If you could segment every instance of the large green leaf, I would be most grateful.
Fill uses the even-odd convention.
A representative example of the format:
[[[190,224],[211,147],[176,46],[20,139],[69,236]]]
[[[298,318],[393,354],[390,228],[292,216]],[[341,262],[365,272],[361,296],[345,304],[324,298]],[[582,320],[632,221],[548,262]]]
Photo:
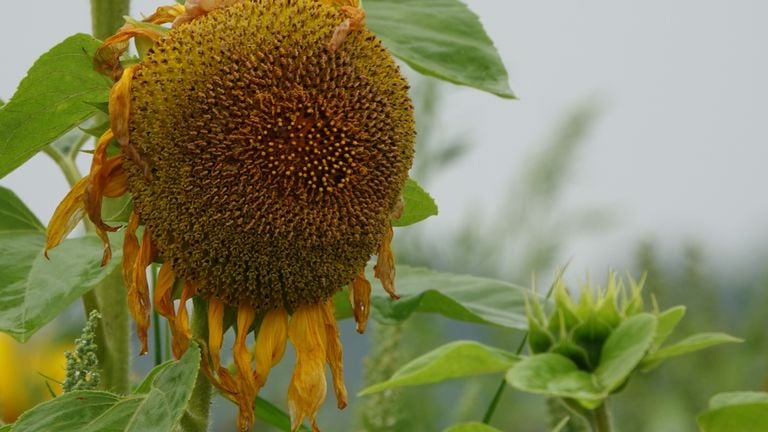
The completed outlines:
[[[117,396],[109,393],[96,391],[77,391],[67,393],[39,405],[21,415],[12,428],[12,432],[34,432],[45,431],[68,432],[79,432],[94,431],[89,426],[117,404],[121,399]],[[130,417],[130,413],[123,419],[127,421]]]
[[[404,202],[404,207],[403,214],[396,220],[392,221],[392,225],[399,227],[411,225],[421,221],[427,218],[438,214],[438,209],[432,197],[425,191],[424,191],[416,181],[412,179],[408,179],[405,186],[402,194]]]
[[[458,0],[365,0],[363,5],[366,12],[366,24],[381,40],[387,49],[418,72],[454,83],[469,86],[507,98],[515,98],[508,82],[508,74],[491,40],[486,33],[477,16]]]
[[[486,424],[478,422],[469,422],[455,425],[447,428],[442,431],[444,432],[501,432],[500,430]]]
[[[97,109],[90,103],[107,101],[111,81],[93,70],[91,59],[100,42],[90,36],[83,34],[77,34],[68,38],[43,55],[36,61],[20,84],[12,99],[0,109],[0,179],[22,164],[41,149],[89,117]]]
[[[413,360],[394,373],[389,380],[375,384],[361,391],[360,395],[370,394],[396,387],[420,385],[441,382],[446,380],[496,372],[507,371],[518,359],[517,355],[472,341],[457,341],[442,346]]]
[[[122,397],[108,393],[93,391],[80,391],[70,392],[37,406],[23,414],[12,428],[12,432],[34,432],[45,431],[68,432],[168,432],[176,427],[189,402],[197,375],[200,361],[200,351],[196,343],[192,342],[190,347],[180,360],[161,364],[150,372],[144,392],[139,392],[127,397]]]
[[[768,393],[754,392],[734,392],[719,394],[710,399],[710,408],[700,415],[697,420],[702,432],[730,432],[734,431],[745,432],[764,432],[768,430]]]
[[[184,413],[191,396],[197,375],[200,362],[200,349],[196,343],[192,342],[189,348],[180,360],[167,366],[159,365],[162,369],[153,380],[148,393],[136,410],[131,420],[124,429],[125,431],[148,432],[154,431],[161,432],[169,431],[177,424]]]
[[[606,391],[601,387],[593,375],[579,369],[577,365],[566,357],[553,353],[545,353],[523,358],[510,369],[506,376],[506,380],[511,386],[527,392],[546,395],[552,397],[559,397],[575,399],[588,408],[596,408],[607,395]]]
[[[527,329],[527,317],[525,311],[525,296],[530,294],[530,290],[501,281],[485,278],[436,272],[426,269],[398,265],[395,282],[397,290],[402,297],[398,300],[391,300],[381,288],[373,290],[372,299],[375,315],[378,319],[386,321],[403,321],[415,312],[437,313],[456,320],[488,324],[494,324],[508,328]],[[374,279],[369,274],[369,281]]]
[[[0,187],[0,234],[10,231],[27,231],[39,233],[45,233],[45,228],[36,217],[12,191],[6,188]]]
[[[45,242],[44,229],[33,215],[13,193],[0,187],[0,285],[0,331],[7,333],[20,341],[25,341],[40,328],[54,318],[73,301],[97,285],[120,265],[121,253],[120,241],[117,237],[113,239],[114,257],[106,267],[100,267],[102,252],[102,242],[94,235],[64,241],[60,246],[49,252],[50,260],[46,260],[42,253]]]
[[[654,339],[657,324],[656,317],[648,313],[640,313],[625,320],[610,334],[601,351],[599,364],[594,373],[606,391],[610,392],[621,386],[641,361],[648,351]]]

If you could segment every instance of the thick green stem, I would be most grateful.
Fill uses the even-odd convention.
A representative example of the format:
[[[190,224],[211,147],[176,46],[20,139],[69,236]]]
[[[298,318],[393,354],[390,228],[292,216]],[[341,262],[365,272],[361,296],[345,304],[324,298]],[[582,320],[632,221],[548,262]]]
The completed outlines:
[[[592,415],[589,421],[593,432],[610,432],[613,430],[612,427],[609,413],[606,402],[605,402],[591,412]]]
[[[188,432],[206,432],[208,429],[210,409],[212,393],[212,387],[205,374],[199,370],[188,407],[181,420],[181,430]],[[192,317],[191,328],[194,339],[206,339],[208,334],[207,315],[207,305],[202,299],[194,298],[194,309]]]
[[[47,146],[42,149],[59,167],[64,175],[70,187],[74,186],[79,181],[82,176],[74,160],[64,155],[56,149],[50,146]]]
[[[130,4],[130,0],[91,0],[92,30],[94,37],[103,40],[114,34],[118,28],[124,24],[124,16],[129,15]]]

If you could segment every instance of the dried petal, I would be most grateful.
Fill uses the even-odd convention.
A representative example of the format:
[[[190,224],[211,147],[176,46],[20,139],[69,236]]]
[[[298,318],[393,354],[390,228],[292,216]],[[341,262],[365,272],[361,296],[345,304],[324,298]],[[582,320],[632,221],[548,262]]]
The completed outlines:
[[[289,323],[288,334],[296,352],[296,362],[288,391],[288,402],[291,419],[291,428],[293,432],[297,431],[305,417],[309,417],[314,431],[318,429],[315,417],[325,397],[327,388],[325,373],[326,351],[327,342],[326,338],[324,305],[307,305],[299,308],[294,312]]]
[[[365,273],[365,268],[364,266],[349,287],[349,297],[356,323],[356,329],[358,333],[362,334],[365,330],[370,311],[370,306],[371,284],[366,278]]]

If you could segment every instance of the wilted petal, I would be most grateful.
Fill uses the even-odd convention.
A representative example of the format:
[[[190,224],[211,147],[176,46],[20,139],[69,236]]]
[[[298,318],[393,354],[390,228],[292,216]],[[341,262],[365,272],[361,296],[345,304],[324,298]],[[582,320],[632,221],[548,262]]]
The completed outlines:
[[[364,275],[365,268],[363,267],[360,272],[349,286],[349,296],[356,324],[356,329],[358,333],[364,333],[369,315],[370,311],[370,305],[371,285]]]
[[[343,364],[342,345],[340,339],[339,331],[334,314],[335,305],[333,299],[329,299],[324,306],[324,313],[327,345],[326,350],[326,359],[332,373],[334,389],[337,401],[337,408],[344,409],[347,405],[347,391],[343,377]]]
[[[390,223],[387,229],[378,252],[377,262],[374,268],[374,276],[381,281],[383,287],[392,299],[400,299],[396,292],[394,283],[396,271],[395,268],[394,256],[391,248],[391,244],[393,237],[393,229]]]
[[[309,418],[312,424],[313,430],[318,430],[316,424],[315,417],[325,397],[327,388],[325,373],[326,351],[327,347],[324,311],[324,305],[307,305],[299,308],[294,312],[289,323],[288,334],[296,352],[296,363],[288,390],[288,401],[292,431],[297,431],[305,417]]]

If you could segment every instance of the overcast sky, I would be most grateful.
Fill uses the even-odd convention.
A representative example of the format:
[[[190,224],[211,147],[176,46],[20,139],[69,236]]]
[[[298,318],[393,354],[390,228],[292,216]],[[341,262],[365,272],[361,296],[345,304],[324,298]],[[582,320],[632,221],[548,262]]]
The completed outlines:
[[[439,177],[431,189],[441,207],[441,216],[432,223],[448,226],[461,219],[467,206],[478,204],[493,213],[497,206],[494,194],[503,189],[535,145],[543,143],[570,109],[587,100],[599,100],[603,111],[578,160],[565,202],[581,207],[595,205],[611,209],[617,216],[616,225],[602,236],[592,236],[569,245],[567,252],[573,267],[599,274],[607,268],[625,266],[637,240],[654,234],[669,249],[684,239],[698,239],[718,263],[764,251],[768,242],[768,200],[765,188],[768,183],[768,109],[768,51],[767,2],[759,0],[595,1],[512,1],[472,0],[467,2],[480,16],[510,71],[511,85],[521,100],[507,101],[469,89],[449,87],[442,114],[444,134],[468,132],[475,150],[455,168]],[[0,16],[0,48],[3,58],[0,70],[0,98],[7,100],[34,60],[51,46],[75,32],[90,31],[87,0],[6,3]],[[14,189],[46,223],[67,188],[62,176],[45,156],[37,156],[32,162],[0,181],[0,185]],[[150,12],[162,2],[143,0],[133,2],[133,16]]]

